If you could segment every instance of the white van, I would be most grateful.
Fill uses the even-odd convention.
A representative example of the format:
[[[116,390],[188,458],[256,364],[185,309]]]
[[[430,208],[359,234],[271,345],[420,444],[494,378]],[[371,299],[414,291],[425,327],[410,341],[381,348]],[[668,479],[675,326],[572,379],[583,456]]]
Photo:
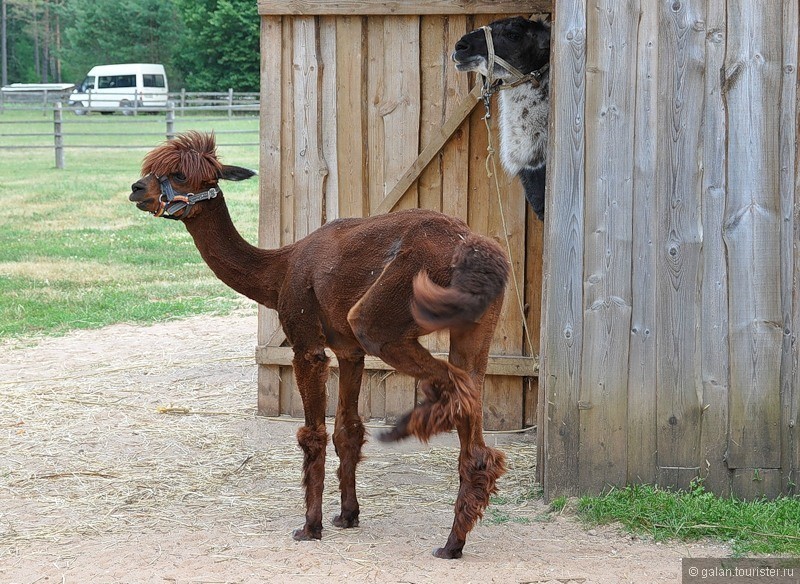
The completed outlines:
[[[121,111],[126,114],[131,114],[138,108],[163,108],[167,106],[168,92],[168,84],[163,64],[143,64],[137,63],[94,66],[89,72],[84,80],[70,95],[69,105],[75,108],[75,113],[81,115],[91,111],[106,113]]]

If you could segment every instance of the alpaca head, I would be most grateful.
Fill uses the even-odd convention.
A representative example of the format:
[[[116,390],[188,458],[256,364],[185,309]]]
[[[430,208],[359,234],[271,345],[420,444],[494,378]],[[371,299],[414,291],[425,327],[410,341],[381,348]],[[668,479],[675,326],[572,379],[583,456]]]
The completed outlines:
[[[217,157],[214,135],[195,132],[186,132],[154,149],[145,157],[142,167],[142,178],[132,185],[129,198],[140,209],[154,215],[183,220],[195,217],[203,212],[204,206],[223,196],[217,182],[221,179],[238,181],[254,176],[254,172],[244,168],[222,164]]]
[[[490,28],[495,55],[506,61],[524,74],[531,73],[540,69],[549,62],[550,52],[550,23],[545,20],[531,20],[521,17],[513,17],[492,22],[488,27]],[[459,71],[476,71],[488,77],[488,53],[486,33],[482,27],[466,34],[456,43],[452,58]],[[499,64],[495,62],[493,76],[498,79],[506,79],[511,75]]]

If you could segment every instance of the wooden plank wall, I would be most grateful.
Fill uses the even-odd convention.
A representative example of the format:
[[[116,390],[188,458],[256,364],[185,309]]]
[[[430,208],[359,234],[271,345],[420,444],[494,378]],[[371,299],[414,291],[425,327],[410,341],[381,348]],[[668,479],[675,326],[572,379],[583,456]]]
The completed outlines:
[[[387,3],[259,2],[262,19],[262,84],[261,245],[273,247],[297,240],[333,218],[374,214],[394,186],[453,113],[468,99],[475,79],[454,70],[449,56],[456,41],[469,30],[505,16],[534,12],[551,2],[510,2],[472,3],[466,11],[459,2],[430,3]],[[499,176],[507,232],[493,184],[486,172],[487,132],[481,106],[472,112],[392,209],[415,207],[435,209],[464,218],[475,229],[505,244],[507,234],[523,300],[531,307],[525,311],[532,335],[538,342],[542,243],[542,225],[529,214],[518,179]],[[517,429],[536,422],[537,390],[534,367],[537,347],[524,345],[523,316],[511,286],[491,351],[494,374],[487,376],[485,388],[485,426],[489,429]],[[302,415],[302,405],[287,360],[290,350],[273,315],[264,310],[259,319],[259,412],[266,414]],[[380,366],[366,371],[359,408],[364,417],[392,420],[411,408],[417,399],[414,380]],[[427,346],[436,353],[447,352],[447,334],[430,335]],[[334,414],[337,392],[335,369],[329,384],[329,414]],[[515,359],[515,367],[501,364]]]
[[[795,214],[798,198],[798,1],[684,0],[676,2],[559,0],[554,6],[551,137],[548,167],[548,232],[545,253],[540,410],[543,443],[540,473],[547,496],[600,491],[629,482],[656,482],[663,486],[685,488],[698,476],[714,492],[750,497],[796,491],[800,444],[797,431],[800,392],[795,324],[800,316]]]

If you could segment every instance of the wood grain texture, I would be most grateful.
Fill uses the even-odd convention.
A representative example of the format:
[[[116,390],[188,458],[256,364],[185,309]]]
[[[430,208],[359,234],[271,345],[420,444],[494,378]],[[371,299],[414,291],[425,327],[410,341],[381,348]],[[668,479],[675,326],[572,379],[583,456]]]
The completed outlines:
[[[637,33],[636,98],[633,183],[633,246],[631,323],[628,373],[627,456],[627,480],[632,483],[653,483],[656,479],[656,417],[657,381],[654,375],[656,368],[656,251],[653,244],[658,218],[656,183],[656,171],[658,162],[657,141],[657,122],[658,102],[657,79],[658,57],[658,10],[651,4],[640,2],[641,16]]]
[[[370,0],[348,1],[272,0],[258,0],[259,14],[266,15],[388,15],[478,14],[550,12],[553,5],[552,0],[534,0],[520,1],[502,0],[489,2],[484,0],[431,0],[424,2],[413,0],[398,0],[384,1]]]
[[[529,331],[529,335],[532,346],[528,345],[528,337],[524,338],[524,353],[537,358],[537,372],[526,381],[523,387],[524,399],[523,426],[539,425],[538,415],[539,397],[538,362],[540,351],[540,345],[542,306],[543,235],[544,231],[544,223],[537,218],[528,208],[527,215],[525,267],[524,301],[526,309],[526,320]]]
[[[384,69],[382,73],[384,92],[378,107],[384,130],[384,196],[392,190],[406,171],[416,160],[420,142],[420,18],[416,16],[386,17],[384,32]],[[394,208],[403,209],[418,207],[418,189],[412,184]]]
[[[601,485],[624,486],[627,478],[627,392],[632,296],[631,285],[632,255],[632,187],[635,109],[630,87],[635,86],[636,53],[628,49],[636,44],[639,7],[636,1],[604,0],[587,14],[587,34],[586,149],[593,154],[586,159],[585,188],[592,195],[586,199],[584,231],[584,338],[592,340],[583,345],[580,399],[580,454],[579,483],[581,491],[589,491]]]
[[[522,377],[528,374],[535,361],[531,357],[511,355],[506,356],[500,355],[489,355],[487,370],[488,375],[495,375],[513,377]],[[282,347],[266,345],[256,348],[256,362],[263,364],[274,364],[286,366],[291,365],[293,356],[292,347]],[[393,369],[377,357],[367,355],[365,359],[365,369],[385,372]],[[338,362],[334,354],[328,350],[327,353],[331,360],[329,365],[333,368],[338,368]],[[447,359],[447,353],[433,353],[434,357],[445,360]]]
[[[445,106],[445,72],[448,65],[446,39],[447,17],[435,15],[422,17],[420,21],[420,151],[424,151],[433,141],[434,137],[445,122],[444,110]],[[418,183],[419,207],[442,211],[442,178],[441,157],[442,143],[432,157],[430,161],[418,175]]]
[[[540,379],[540,402],[544,418],[543,438],[544,488],[546,498],[577,493],[578,481],[579,413],[577,407],[580,385],[583,320],[582,273],[584,242],[585,156],[584,144],[585,130],[583,115],[586,97],[586,3],[582,0],[563,0],[556,5],[552,33],[551,82],[551,111],[548,153],[548,182],[551,195],[547,201],[547,255],[544,271],[544,312],[541,342],[543,349]]]
[[[284,245],[295,241],[295,231],[294,222],[295,218],[294,197],[294,170],[295,152],[294,137],[295,96],[293,62],[294,32],[293,19],[282,18],[282,41],[280,47],[281,58],[279,65],[281,69],[281,128],[280,132],[281,140],[281,179],[282,191],[280,215],[281,239],[280,244]]]
[[[294,84],[294,182],[293,197],[295,209],[294,238],[299,239],[311,233],[322,225],[324,216],[325,182],[329,172],[323,153],[322,98],[322,68],[320,64],[319,28],[316,17],[299,17],[294,19],[294,45],[293,62]]]
[[[323,176],[323,203],[322,224],[339,217],[339,190],[338,132],[338,118],[339,114],[338,91],[337,24],[335,17],[323,16],[318,19],[319,50],[318,57],[321,78],[320,83],[320,121],[321,129],[320,133],[322,166],[326,172]]]
[[[747,500],[755,500],[763,498],[774,498],[780,494],[783,481],[780,470],[776,469],[752,468],[740,468],[733,471],[731,480],[733,493],[739,498]]]
[[[660,156],[657,172],[658,218],[656,235],[657,255],[657,327],[656,331],[657,347],[656,377],[658,381],[657,418],[657,466],[667,468],[699,468],[701,392],[698,338],[702,247],[701,208],[701,178],[697,155],[701,147],[702,108],[704,89],[704,59],[705,33],[697,23],[705,20],[702,2],[675,2],[659,5],[659,64],[658,75],[659,107],[657,148]],[[666,486],[688,487],[687,472],[660,474],[665,480],[671,476],[681,480],[680,484],[662,483]]]
[[[366,116],[367,88],[366,53],[367,49],[365,20],[361,17],[345,16],[337,19],[336,26],[337,86],[337,155],[339,163],[339,217],[363,217],[368,215],[368,176],[365,170],[367,162],[367,129]]]
[[[469,124],[462,123],[451,135],[441,154],[442,188],[443,192],[442,211],[446,213],[466,220],[468,207]],[[444,73],[445,82],[444,113],[446,119],[450,119],[469,93],[471,88],[469,76],[457,71],[448,57]],[[447,18],[445,36],[446,55],[450,55],[456,43],[471,27],[471,19],[461,15],[452,15]]]
[[[385,53],[384,40],[385,17],[373,17],[368,19],[367,30],[367,41],[368,45],[367,54],[368,65],[367,80],[367,109],[368,187],[368,204],[367,209],[370,216],[381,203],[386,195],[384,152],[386,140],[381,108],[384,98],[385,82],[383,78]]]
[[[782,229],[782,263],[783,289],[792,288],[791,299],[782,298],[785,313],[788,302],[791,335],[785,335],[781,377],[781,386],[783,436],[782,471],[784,492],[798,494],[797,477],[800,472],[800,368],[795,365],[797,359],[796,328],[800,322],[800,304],[795,283],[800,273],[800,256],[789,243],[800,240],[800,225],[794,218],[794,210],[800,202],[800,153],[797,134],[800,130],[800,105],[798,91],[798,65],[800,61],[800,45],[796,32],[800,27],[800,1],[788,0],[783,3],[784,9],[783,33],[784,37],[783,68],[784,75],[781,102],[781,169],[781,195],[783,224]]]
[[[780,464],[781,432],[780,380],[783,325],[781,290],[780,146],[779,139],[782,55],[780,34],[764,32],[782,30],[782,6],[778,3],[748,3],[728,7],[728,29],[737,31],[736,35],[728,38],[723,86],[728,115],[728,193],[725,213],[724,236],[728,254],[729,291],[730,397],[728,464],[731,468],[778,468]]]
[[[726,497],[730,492],[730,472],[726,464],[729,387],[728,324],[728,284],[725,243],[722,236],[727,193],[725,136],[727,131],[720,75],[709,74],[705,76],[702,147],[703,158],[702,209],[703,248],[702,261],[703,280],[700,302],[701,323],[699,332],[700,337],[702,397],[700,471],[707,488]],[[726,49],[726,2],[722,0],[709,0],[707,4],[705,56],[705,68],[708,73],[723,69]]]
[[[276,248],[281,246],[280,227],[280,217],[283,184],[280,179],[282,174],[281,124],[282,114],[281,65],[282,21],[281,17],[264,17],[261,21],[261,83],[262,107],[260,113],[260,140],[261,146],[259,176],[277,177],[277,180],[262,180],[259,184],[259,216],[258,245],[263,248]],[[278,415],[280,411],[280,368],[273,365],[259,365],[258,370],[258,390],[257,411],[262,415]],[[280,329],[277,312],[258,306],[258,345],[266,345]]]
[[[426,145],[416,158],[399,177],[394,185],[373,211],[372,215],[386,213],[396,209],[400,200],[418,193],[417,187],[414,183],[422,174],[441,151],[444,146],[457,131],[460,126],[474,109],[479,102],[480,86],[476,85],[473,89],[462,101],[457,108],[439,128],[435,131]]]

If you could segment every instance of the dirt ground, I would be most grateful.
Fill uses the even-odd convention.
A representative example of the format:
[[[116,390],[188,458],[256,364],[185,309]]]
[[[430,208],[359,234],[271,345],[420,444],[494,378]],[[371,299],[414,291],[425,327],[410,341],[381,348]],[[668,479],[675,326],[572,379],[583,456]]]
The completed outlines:
[[[507,452],[510,470],[500,483],[500,493],[469,537],[462,560],[440,561],[430,554],[447,539],[457,487],[455,438],[444,435],[427,447],[411,441],[398,446],[368,442],[358,480],[362,525],[352,530],[336,529],[329,520],[338,511],[337,460],[329,446],[324,510],[326,521],[322,541],[297,543],[290,533],[303,522],[303,498],[299,482],[301,455],[294,438],[299,421],[256,417],[255,311],[246,309],[227,317],[199,317],[147,327],[122,325],[55,338],[0,344],[0,583],[128,583],[385,582],[420,583],[679,582],[680,557],[728,556],[729,550],[715,544],[661,545],[627,535],[614,526],[586,530],[571,514],[553,514],[534,492],[535,433],[490,435],[488,441]]]

